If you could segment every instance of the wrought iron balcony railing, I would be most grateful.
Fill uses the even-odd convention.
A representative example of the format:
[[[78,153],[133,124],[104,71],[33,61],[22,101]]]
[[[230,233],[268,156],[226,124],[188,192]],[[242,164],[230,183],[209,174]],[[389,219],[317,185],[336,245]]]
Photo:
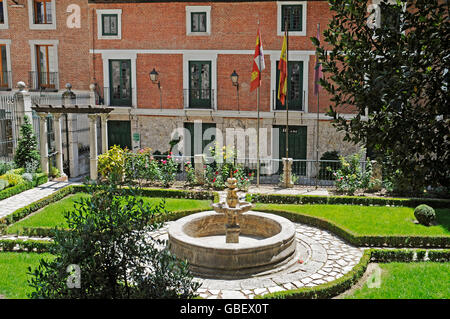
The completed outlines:
[[[30,90],[50,90],[50,91],[59,89],[58,88],[59,80],[58,72],[43,72],[31,71],[29,74],[29,84]]]

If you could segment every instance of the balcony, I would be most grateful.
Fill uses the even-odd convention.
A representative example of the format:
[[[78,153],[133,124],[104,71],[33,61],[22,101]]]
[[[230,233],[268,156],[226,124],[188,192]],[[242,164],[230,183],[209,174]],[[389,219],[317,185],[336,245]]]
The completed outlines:
[[[214,96],[214,89],[183,89],[183,103],[185,109],[214,109],[215,103]]]
[[[29,86],[31,91],[58,91],[59,81],[58,72],[43,72],[31,71],[29,74]]]
[[[0,91],[10,91],[12,88],[12,82],[11,71],[3,71],[1,72],[0,73]]]

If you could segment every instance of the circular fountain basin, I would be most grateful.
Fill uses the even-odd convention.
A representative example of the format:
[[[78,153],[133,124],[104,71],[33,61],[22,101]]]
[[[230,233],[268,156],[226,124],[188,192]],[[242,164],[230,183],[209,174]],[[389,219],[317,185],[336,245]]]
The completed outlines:
[[[275,215],[252,211],[242,214],[239,218],[240,230],[239,243],[225,243],[225,225],[226,215],[217,213],[213,211],[209,211],[186,216],[173,223],[168,230],[170,251],[180,259],[188,261],[192,272],[197,275],[213,278],[238,278],[257,274],[281,265],[288,262],[294,255],[296,247],[295,234],[295,227],[288,219]]]

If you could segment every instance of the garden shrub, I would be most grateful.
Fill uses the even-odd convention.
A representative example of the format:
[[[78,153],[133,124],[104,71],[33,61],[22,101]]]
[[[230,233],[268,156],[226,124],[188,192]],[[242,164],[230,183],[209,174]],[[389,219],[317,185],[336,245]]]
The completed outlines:
[[[121,182],[123,179],[125,171],[125,161],[127,150],[123,150],[120,146],[114,145],[105,153],[98,156],[98,173],[104,178],[110,181],[117,182]]]
[[[75,206],[75,210],[66,213],[66,218],[70,231],[55,230],[54,244],[49,251],[57,257],[51,262],[41,261],[37,268],[29,271],[32,277],[28,284],[35,289],[29,297],[34,298],[81,299],[92,298],[110,299],[149,298],[193,298],[200,284],[194,281],[186,262],[177,260],[164,245],[163,241],[153,239],[146,235],[148,231],[157,230],[162,224],[153,221],[167,213],[163,204],[152,206],[133,196],[133,190],[130,188],[130,196],[123,197],[123,192],[114,185],[92,185],[88,187],[92,197],[81,199]],[[66,272],[67,266],[77,264],[82,274],[80,281],[80,288],[68,289],[67,280],[70,274]]]
[[[40,160],[40,155],[37,146],[38,146],[36,137],[33,132],[33,127],[28,116],[24,116],[24,122],[20,129],[20,135],[14,158],[14,162],[16,167],[20,167],[24,168],[27,163],[36,163],[37,166]]]
[[[0,161],[0,176],[4,174],[8,171],[9,171],[15,168],[15,166],[13,162],[8,162]]]
[[[8,181],[2,178],[0,178],[0,191],[8,187],[9,185]]]
[[[10,171],[5,174],[1,176],[0,177],[0,178],[6,180],[8,183],[10,188],[11,187],[12,187],[22,183],[24,183],[24,179],[19,175]]]
[[[22,173],[22,178],[28,182],[33,182],[33,174],[29,173],[24,173],[23,175]]]
[[[436,215],[434,209],[426,204],[422,204],[422,205],[417,206],[414,211],[414,215],[420,224],[427,226],[431,225],[436,219]]]

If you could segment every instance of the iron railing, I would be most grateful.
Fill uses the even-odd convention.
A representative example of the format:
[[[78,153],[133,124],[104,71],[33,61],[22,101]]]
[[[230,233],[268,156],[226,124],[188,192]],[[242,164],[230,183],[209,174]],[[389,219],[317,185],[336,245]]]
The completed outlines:
[[[30,90],[44,90],[55,91],[58,89],[59,83],[59,79],[58,72],[44,72],[30,71],[29,74],[29,84]]]

